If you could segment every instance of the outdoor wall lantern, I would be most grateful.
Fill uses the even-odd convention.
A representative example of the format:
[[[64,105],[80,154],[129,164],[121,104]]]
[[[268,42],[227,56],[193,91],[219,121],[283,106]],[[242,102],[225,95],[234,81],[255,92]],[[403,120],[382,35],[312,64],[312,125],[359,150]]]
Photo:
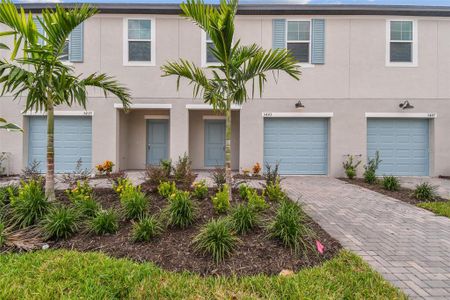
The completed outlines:
[[[399,107],[404,110],[407,109],[413,109],[414,107],[414,106],[410,104],[408,100],[405,100],[405,101],[399,104]]]
[[[295,108],[300,110],[304,108],[305,107],[302,103],[300,99],[295,105]]]

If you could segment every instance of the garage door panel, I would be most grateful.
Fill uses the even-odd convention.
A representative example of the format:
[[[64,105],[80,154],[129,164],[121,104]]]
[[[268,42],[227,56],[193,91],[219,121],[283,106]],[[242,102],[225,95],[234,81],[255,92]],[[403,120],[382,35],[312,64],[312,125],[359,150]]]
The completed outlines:
[[[378,171],[378,175],[416,176],[427,176],[429,167],[429,129],[428,120],[422,119],[368,119],[368,126],[367,130],[368,136],[368,154],[369,158],[374,157],[376,151],[380,150],[380,157],[382,161]]]
[[[328,123],[327,119],[312,119],[290,118],[271,118],[265,119],[264,128],[264,161],[274,165],[277,161],[280,162],[280,172],[283,174],[309,174],[314,175],[327,174],[328,164]]]
[[[67,117],[59,116],[55,118],[55,139],[54,143],[55,151],[55,171],[58,173],[69,172],[74,170],[76,166],[76,162],[81,158],[83,163],[82,168],[90,169],[92,164],[92,123],[90,117]],[[46,167],[47,125],[45,117],[30,117],[29,122],[29,146],[28,144],[29,152],[28,158],[29,164],[35,160],[40,162],[40,171],[45,173]]]

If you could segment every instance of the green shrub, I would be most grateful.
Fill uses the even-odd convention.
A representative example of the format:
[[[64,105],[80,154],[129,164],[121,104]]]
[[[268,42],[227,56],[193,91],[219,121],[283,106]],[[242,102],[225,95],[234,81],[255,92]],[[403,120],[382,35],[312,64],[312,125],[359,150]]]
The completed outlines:
[[[274,184],[273,183],[269,183],[265,188],[265,194],[268,198],[271,201],[275,201],[277,202],[283,200],[286,196],[282,189],[281,190],[281,186],[279,182],[278,182]]]
[[[81,200],[75,201],[74,205],[80,217],[91,218],[95,216],[100,209],[101,207],[95,200],[94,198],[90,197],[89,198]]]
[[[253,189],[251,188],[246,184],[240,184],[239,187],[239,193],[240,197],[244,200],[247,200],[247,195],[249,191],[249,190]]]
[[[353,179],[356,175],[357,173],[356,171],[358,166],[360,165],[361,161],[359,160],[355,162],[354,161],[354,156],[352,155],[348,155],[347,159],[344,163],[343,161],[343,167],[347,176],[349,179]]]
[[[160,166],[164,172],[166,177],[170,177],[172,170],[172,161],[169,159],[165,160],[161,160],[160,162]]]
[[[42,222],[42,227],[46,237],[49,239],[65,239],[71,236],[79,230],[78,221],[79,219],[76,211],[72,208],[64,206],[57,206],[50,210],[48,214],[46,214]]]
[[[438,196],[436,191],[436,187],[426,182],[416,185],[415,189],[413,192],[413,197],[419,200],[426,201],[435,201]]]
[[[252,189],[248,191],[247,196],[248,203],[250,207],[258,211],[260,211],[266,209],[268,206],[265,200],[265,199],[264,195],[260,196],[255,189]]]
[[[12,196],[17,196],[18,192],[18,187],[14,185],[10,185],[8,186],[4,186],[0,187],[0,207],[9,203]]]
[[[277,182],[281,182],[281,178],[279,174],[279,162],[277,162],[276,161],[275,166],[273,166],[267,162],[265,164],[265,171],[263,176],[264,176],[266,186],[270,184],[276,184]]]
[[[169,204],[165,210],[165,214],[167,218],[168,225],[176,227],[185,228],[192,224],[195,219],[195,210],[194,205],[190,198],[190,193],[183,191],[176,191],[169,199]]]
[[[42,188],[42,183],[39,181],[31,180],[28,182],[22,182],[17,195],[12,195],[10,206],[13,220],[21,229],[34,224],[41,220],[43,216],[47,213],[51,205],[45,196],[45,194]]]
[[[385,176],[384,178],[383,176],[382,184],[383,188],[389,191],[398,191],[400,188],[400,183],[398,179],[394,176]]]
[[[101,210],[97,213],[95,217],[90,220],[88,224],[90,231],[98,235],[110,234],[117,233],[119,226],[117,213],[111,209],[109,210]]]
[[[379,163],[381,163],[379,152],[380,151],[376,151],[375,153],[375,157],[369,160],[367,165],[365,166],[364,167],[365,171],[363,175],[365,182],[371,184],[375,183],[377,180],[376,176],[376,172],[379,166]]]
[[[173,169],[174,171],[174,176],[176,181],[182,184],[185,189],[190,188],[193,183],[196,177],[196,176],[193,172],[191,167],[192,163],[188,155],[184,153],[184,155],[179,157]]]
[[[4,223],[0,221],[0,249],[6,242],[6,227]]]
[[[122,176],[117,178],[115,184],[114,182],[113,187],[114,191],[120,195],[128,186],[132,186],[133,185],[130,179]]]
[[[195,182],[193,185],[193,189],[192,193],[194,197],[200,200],[201,200],[207,197],[208,193],[208,188],[205,180],[200,180],[202,181]]]
[[[247,204],[240,204],[234,208],[230,216],[231,223],[234,230],[239,234],[244,234],[248,232],[258,224],[259,220],[257,211],[253,209]]]
[[[159,195],[167,199],[168,198],[177,191],[177,188],[175,182],[169,182],[165,181],[167,182],[161,182],[158,187],[158,191]]]
[[[155,217],[149,216],[144,216],[135,223],[133,224],[132,233],[132,240],[135,242],[147,242],[154,238],[158,236],[163,232],[163,228],[161,224]]]
[[[293,202],[287,200],[283,201],[272,222],[267,227],[270,237],[280,240],[284,246],[291,248],[294,252],[298,253],[301,247],[305,248],[310,246],[307,241],[307,238],[311,235],[311,230],[305,225],[303,220],[305,215],[300,206]]]
[[[76,185],[74,188],[66,190],[66,193],[70,201],[74,203],[78,201],[85,200],[91,197],[92,197],[93,191],[92,187],[89,185],[88,181],[77,181]]]
[[[225,168],[216,167],[211,173],[211,177],[215,186],[219,189],[223,187],[223,186],[226,182],[226,175]]]
[[[224,184],[222,187],[211,199],[215,210],[218,213],[224,213],[228,211],[230,207],[229,194],[228,189],[228,185]]]
[[[239,240],[235,235],[231,228],[229,221],[223,218],[216,220],[212,220],[203,226],[200,231],[198,235],[194,238],[194,242],[196,251],[201,251],[210,254],[215,262],[218,263],[222,261],[232,253],[235,249]]]
[[[120,195],[120,201],[124,214],[127,219],[136,219],[144,215],[148,207],[149,202],[145,194],[141,191],[140,187],[136,187],[131,185],[127,185]]]

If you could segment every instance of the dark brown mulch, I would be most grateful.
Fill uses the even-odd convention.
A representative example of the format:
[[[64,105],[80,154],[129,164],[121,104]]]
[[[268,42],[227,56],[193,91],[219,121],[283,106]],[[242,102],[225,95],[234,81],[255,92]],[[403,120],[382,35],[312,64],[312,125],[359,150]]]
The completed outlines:
[[[264,180],[264,176],[260,175],[254,175],[250,176],[242,174],[241,175],[240,173],[233,176],[234,179],[245,180]]]
[[[450,180],[450,176],[440,175],[439,174],[439,178],[443,179]]]
[[[341,248],[340,244],[329,235],[317,224],[311,218],[307,222],[316,235],[315,239],[310,239],[314,247],[306,251],[304,255],[296,255],[276,241],[267,238],[267,234],[261,227],[246,235],[241,237],[242,241],[235,252],[223,262],[217,265],[212,260],[210,256],[195,252],[192,243],[194,236],[198,234],[200,227],[208,221],[218,217],[214,212],[210,199],[195,201],[198,208],[198,218],[193,226],[183,230],[172,228],[167,228],[161,237],[148,243],[134,243],[130,241],[130,232],[133,224],[128,221],[121,221],[119,231],[113,235],[97,236],[85,232],[80,233],[68,240],[51,243],[51,247],[60,248],[75,249],[81,251],[102,251],[114,257],[125,257],[141,262],[150,261],[165,269],[173,271],[189,271],[204,275],[235,275],[266,274],[277,274],[284,269],[296,271],[302,268],[314,266],[335,256]],[[119,209],[120,205],[117,195],[110,189],[95,189],[96,200],[105,208]],[[156,194],[149,194],[151,214],[158,214],[167,205],[167,200],[163,199]],[[264,221],[271,218],[274,214],[279,204],[270,202],[270,207],[263,216]],[[315,248],[316,239],[320,241],[325,247],[325,255],[320,255]],[[59,191],[58,196],[66,202],[68,201],[63,193]]]
[[[0,182],[4,182],[8,181],[15,180],[19,179],[19,176],[17,175],[10,175],[8,176],[4,175],[0,175]]]
[[[365,182],[362,178],[355,178],[351,180],[347,178],[340,178],[340,180],[353,184],[363,187],[388,196],[408,203],[414,205],[416,205],[420,203],[427,202],[427,201],[417,199],[412,196],[413,190],[406,188],[402,187],[397,191],[390,191],[386,190],[382,187],[380,183],[369,184]],[[435,201],[446,201],[439,197]]]

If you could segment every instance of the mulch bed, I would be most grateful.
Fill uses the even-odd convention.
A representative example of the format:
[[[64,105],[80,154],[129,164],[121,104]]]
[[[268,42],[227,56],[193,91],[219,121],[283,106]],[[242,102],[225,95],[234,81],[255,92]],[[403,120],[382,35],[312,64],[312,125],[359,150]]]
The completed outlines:
[[[217,218],[210,200],[206,199],[201,201],[195,201],[198,208],[198,217],[194,225],[184,230],[172,228],[167,228],[160,238],[147,243],[133,243],[130,239],[130,232],[133,224],[128,221],[121,221],[119,231],[112,235],[97,236],[86,232],[79,233],[68,240],[50,243],[50,248],[58,248],[75,249],[81,251],[101,251],[111,256],[120,258],[125,257],[140,262],[150,261],[167,270],[174,271],[189,271],[203,275],[230,275],[277,274],[284,269],[296,271],[303,268],[317,265],[335,256],[341,248],[340,244],[311,219],[306,220],[317,236],[310,240],[314,247],[303,254],[296,255],[276,241],[268,238],[264,229],[259,228],[248,234],[240,237],[242,241],[235,252],[221,264],[215,264],[209,256],[194,251],[192,240],[198,233],[201,226],[213,218]],[[112,189],[95,189],[95,198],[105,208],[113,208],[118,210],[120,206],[118,197]],[[167,205],[167,200],[152,192],[148,192],[151,214],[158,214]],[[270,206],[264,214],[263,219],[267,220],[273,216],[279,204],[269,202]],[[320,241],[325,247],[325,253],[321,256],[315,248],[315,239]],[[64,202],[69,202],[62,191],[56,196]],[[241,201],[235,193],[235,201]],[[215,192],[211,189],[210,196]]]
[[[402,187],[397,191],[389,191],[384,189],[379,183],[371,184],[366,183],[362,178],[355,178],[351,180],[347,178],[339,178],[339,179],[348,183],[354,184],[368,189],[402,201],[414,205],[429,201],[419,200],[412,196],[413,190],[406,188]],[[439,197],[434,201],[447,201],[444,199]]]
[[[450,180],[450,176],[439,175],[439,178],[442,179]]]

